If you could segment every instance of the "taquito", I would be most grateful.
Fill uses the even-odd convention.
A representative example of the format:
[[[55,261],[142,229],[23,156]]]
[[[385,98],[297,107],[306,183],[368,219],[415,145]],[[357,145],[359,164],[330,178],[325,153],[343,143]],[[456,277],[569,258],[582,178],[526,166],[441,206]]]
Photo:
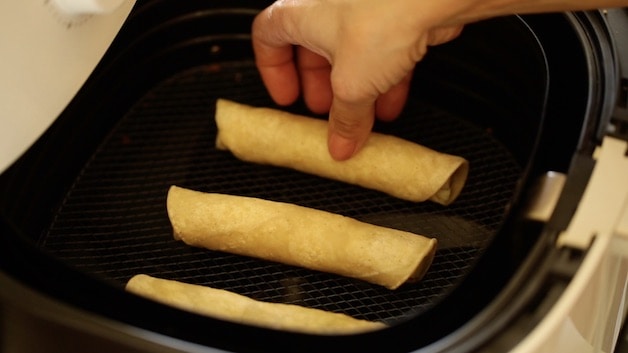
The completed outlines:
[[[461,157],[439,152],[421,145],[390,135],[371,133],[362,150],[350,159],[345,161],[335,161],[330,155],[327,148],[327,121],[268,108],[253,107],[222,99],[218,99],[215,116],[218,131],[216,141],[216,148],[230,151],[235,156],[243,161],[289,168],[303,172],[380,191],[402,199],[417,202],[430,200],[443,205],[449,205],[458,197],[466,181],[469,167],[468,161]]]
[[[143,274],[132,277],[127,283],[126,290],[155,301],[198,314],[208,316],[222,320],[268,328],[306,333],[331,335],[359,333],[379,329],[386,327],[383,323],[357,319],[344,314],[290,304],[262,302],[230,291],[176,281],[158,278]]]
[[[344,216],[298,205],[240,196],[200,192],[172,186],[168,192],[167,209],[175,237],[188,245],[253,257],[359,279],[393,289],[408,281],[418,281],[426,272],[434,257],[437,240],[408,232],[369,224]]]

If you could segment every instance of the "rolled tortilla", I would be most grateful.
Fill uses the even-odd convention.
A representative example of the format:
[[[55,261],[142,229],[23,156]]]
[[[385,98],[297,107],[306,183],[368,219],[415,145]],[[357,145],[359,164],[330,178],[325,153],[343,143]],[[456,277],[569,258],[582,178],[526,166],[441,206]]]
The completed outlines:
[[[157,278],[142,274],[131,277],[126,286],[126,290],[136,294],[177,308],[223,320],[268,328],[316,334],[325,334],[329,335],[359,333],[383,328],[387,326],[382,323],[356,319],[344,314],[331,312],[289,304],[262,302],[228,291],[204,286]]]
[[[258,258],[359,279],[393,289],[408,281],[418,281],[425,274],[433,259],[437,241],[420,235],[361,222],[351,218],[323,211],[291,204],[246,197],[200,192],[172,186],[167,196],[167,208],[175,238],[193,246]]]
[[[399,198],[416,202],[430,200],[446,206],[456,199],[465,184],[468,172],[468,163],[464,158],[438,152],[412,142],[393,136],[376,133],[372,133],[361,151],[351,159],[341,162],[333,160],[330,156],[327,147],[327,121],[292,114],[268,108],[256,108],[222,99],[218,99],[215,117],[218,129],[216,144],[217,148],[230,151],[238,158],[245,161],[290,168],[300,171],[380,191]]]

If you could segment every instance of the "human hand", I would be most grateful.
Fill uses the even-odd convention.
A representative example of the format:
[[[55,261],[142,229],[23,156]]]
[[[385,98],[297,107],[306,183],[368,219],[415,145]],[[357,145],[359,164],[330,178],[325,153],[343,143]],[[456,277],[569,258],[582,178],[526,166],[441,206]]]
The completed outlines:
[[[365,142],[372,128],[375,116],[383,120],[391,120],[397,117],[405,104],[414,65],[423,58],[429,46],[444,43],[458,36],[462,29],[462,25],[445,23],[449,12],[440,10],[438,2],[402,0],[279,0],[258,15],[253,24],[253,45],[260,74],[272,98],[280,105],[292,104],[302,91],[307,106],[315,113],[329,112],[328,148],[332,157],[337,160],[345,160],[357,153]],[[416,3],[426,3],[421,10],[416,7]]]

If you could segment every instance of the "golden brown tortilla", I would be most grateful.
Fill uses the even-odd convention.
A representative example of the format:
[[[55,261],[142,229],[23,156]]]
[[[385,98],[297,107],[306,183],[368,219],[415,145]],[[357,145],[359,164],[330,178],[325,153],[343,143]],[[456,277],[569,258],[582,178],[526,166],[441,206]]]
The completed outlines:
[[[357,333],[384,328],[386,324],[356,319],[344,314],[331,312],[289,304],[262,302],[229,291],[203,286],[152,277],[144,274],[140,274],[131,278],[126,285],[126,290],[141,296],[184,310],[228,321],[245,324],[281,330],[286,330],[307,333],[332,335]]]
[[[420,235],[361,222],[351,218],[323,211],[291,204],[239,196],[205,193],[172,186],[169,191],[167,199],[168,214],[174,231],[174,237],[183,241],[188,245],[264,259],[282,263],[359,279],[394,289],[407,281],[418,281],[425,273],[433,260],[437,241]]]
[[[257,108],[222,99],[218,99],[215,117],[218,128],[216,143],[217,148],[231,151],[238,158],[245,161],[284,167],[380,191],[399,198],[416,202],[428,200],[447,205],[454,201],[460,193],[466,181],[468,170],[468,163],[464,158],[442,153],[397,137],[376,133],[372,133],[361,151],[349,160],[340,162],[332,159],[327,148],[327,121],[292,114],[268,108]]]

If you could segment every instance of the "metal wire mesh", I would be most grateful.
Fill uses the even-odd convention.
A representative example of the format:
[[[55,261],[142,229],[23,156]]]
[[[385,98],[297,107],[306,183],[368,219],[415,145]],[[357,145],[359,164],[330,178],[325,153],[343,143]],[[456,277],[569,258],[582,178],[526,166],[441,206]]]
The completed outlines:
[[[229,153],[214,149],[216,127],[213,119],[215,99],[222,97],[253,105],[272,106],[253,64],[249,61],[207,65],[183,72],[154,87],[124,116],[86,165],[63,202],[47,234],[42,238],[41,247],[78,268],[123,284],[133,275],[140,273],[230,290],[259,300],[290,303],[345,313],[358,318],[390,322],[421,312],[447,293],[467,272],[501,223],[521,170],[508,151],[487,133],[460,117],[448,115],[424,102],[412,98],[401,118],[392,123],[375,125],[377,130],[397,135],[441,151],[463,156],[470,161],[470,174],[465,188],[456,202],[447,207],[431,203],[411,203],[373,191],[281,168],[251,164],[239,161]],[[168,187],[174,184],[201,191],[234,194],[294,203],[341,214],[369,222],[438,238],[439,247],[433,264],[423,281],[415,284],[407,284],[394,291],[360,281],[256,259],[189,247],[174,240],[166,212],[165,201]],[[304,108],[297,106],[289,108],[300,113],[309,114]]]

